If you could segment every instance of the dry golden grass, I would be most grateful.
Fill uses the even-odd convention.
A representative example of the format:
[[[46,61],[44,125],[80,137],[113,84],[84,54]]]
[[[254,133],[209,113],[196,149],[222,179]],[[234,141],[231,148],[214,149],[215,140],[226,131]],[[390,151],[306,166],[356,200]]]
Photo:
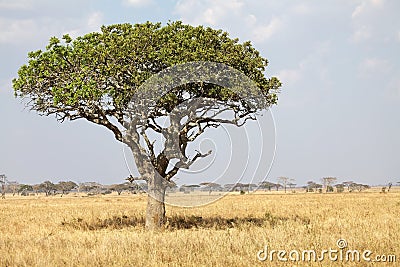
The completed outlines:
[[[229,195],[211,205],[195,208],[187,208],[167,207],[168,226],[160,232],[145,232],[143,225],[143,218],[146,202],[146,195],[103,196],[93,197],[43,197],[11,197],[0,201],[1,222],[0,227],[0,266],[260,266],[369,266],[364,262],[343,263],[326,260],[322,262],[291,262],[283,263],[276,260],[261,262],[257,260],[256,253],[267,244],[272,249],[298,250],[313,249],[317,251],[330,248],[336,249],[336,241],[340,238],[346,239],[351,249],[363,250],[368,249],[377,254],[393,254],[397,256],[397,263],[375,263],[376,266],[398,266],[400,259],[400,191],[382,194],[373,192],[334,194],[308,193]]]

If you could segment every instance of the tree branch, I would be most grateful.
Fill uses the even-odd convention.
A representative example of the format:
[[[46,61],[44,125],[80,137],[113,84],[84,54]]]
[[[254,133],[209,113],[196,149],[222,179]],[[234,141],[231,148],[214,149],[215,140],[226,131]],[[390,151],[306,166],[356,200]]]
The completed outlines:
[[[168,182],[173,176],[177,175],[176,174],[181,168],[188,169],[197,159],[206,157],[212,153],[212,151],[211,150],[204,154],[196,150],[196,155],[190,160],[188,162],[178,161],[170,171],[166,174],[165,178]]]

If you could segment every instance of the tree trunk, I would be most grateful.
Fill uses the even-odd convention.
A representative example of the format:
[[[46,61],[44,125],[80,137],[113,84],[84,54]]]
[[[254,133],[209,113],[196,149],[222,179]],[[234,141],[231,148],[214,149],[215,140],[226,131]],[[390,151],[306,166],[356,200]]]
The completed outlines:
[[[153,178],[148,180],[148,199],[146,213],[146,221],[145,226],[147,230],[157,230],[161,228],[165,223],[166,219],[165,218],[165,202],[164,204],[166,187],[163,182],[163,178],[159,175],[155,174]]]
[[[127,133],[124,138],[124,142],[131,150],[135,159],[135,162],[139,172],[147,182],[148,190],[147,189],[148,199],[146,213],[146,219],[145,226],[147,230],[158,230],[166,223],[165,214],[165,203],[164,205],[166,186],[165,180],[156,170],[157,168],[153,165],[145,149],[139,146],[140,141],[135,122],[129,124]]]

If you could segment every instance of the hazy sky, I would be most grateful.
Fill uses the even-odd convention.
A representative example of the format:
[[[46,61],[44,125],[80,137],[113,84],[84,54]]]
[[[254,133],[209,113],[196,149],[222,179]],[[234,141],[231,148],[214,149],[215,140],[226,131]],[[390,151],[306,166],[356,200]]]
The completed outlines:
[[[150,0],[101,1],[0,0],[0,174],[5,173],[9,179],[29,183],[37,183],[47,179],[55,181],[69,179],[76,181],[97,181],[103,183],[120,183],[129,173],[125,164],[122,147],[108,130],[82,120],[60,124],[52,117],[42,117],[25,109],[20,100],[14,98],[11,83],[19,67],[27,61],[26,55],[30,51],[44,48],[50,37],[69,33],[74,37],[93,31],[98,31],[101,25],[126,22],[135,23],[149,21],[166,23],[170,20],[180,20],[193,25],[204,25],[225,30],[242,41],[250,40],[263,56],[269,59],[270,65],[266,75],[279,77],[283,83],[279,104],[273,108],[276,126],[277,156],[267,180],[275,181],[277,176],[286,176],[296,179],[296,184],[304,184],[309,180],[318,180],[322,177],[335,176],[341,181],[350,180],[373,184],[381,184],[400,181],[400,19],[398,15],[400,2],[396,0],[275,1],[209,0],[154,1]],[[270,164],[267,160],[260,163],[266,166]],[[232,173],[241,171],[233,167]]]

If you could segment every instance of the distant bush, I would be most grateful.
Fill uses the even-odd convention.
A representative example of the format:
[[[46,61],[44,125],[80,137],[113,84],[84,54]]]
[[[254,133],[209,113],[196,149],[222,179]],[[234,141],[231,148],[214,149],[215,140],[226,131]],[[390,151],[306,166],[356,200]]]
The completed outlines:
[[[342,185],[337,185],[336,188],[338,193],[343,193],[344,191],[344,186]]]

